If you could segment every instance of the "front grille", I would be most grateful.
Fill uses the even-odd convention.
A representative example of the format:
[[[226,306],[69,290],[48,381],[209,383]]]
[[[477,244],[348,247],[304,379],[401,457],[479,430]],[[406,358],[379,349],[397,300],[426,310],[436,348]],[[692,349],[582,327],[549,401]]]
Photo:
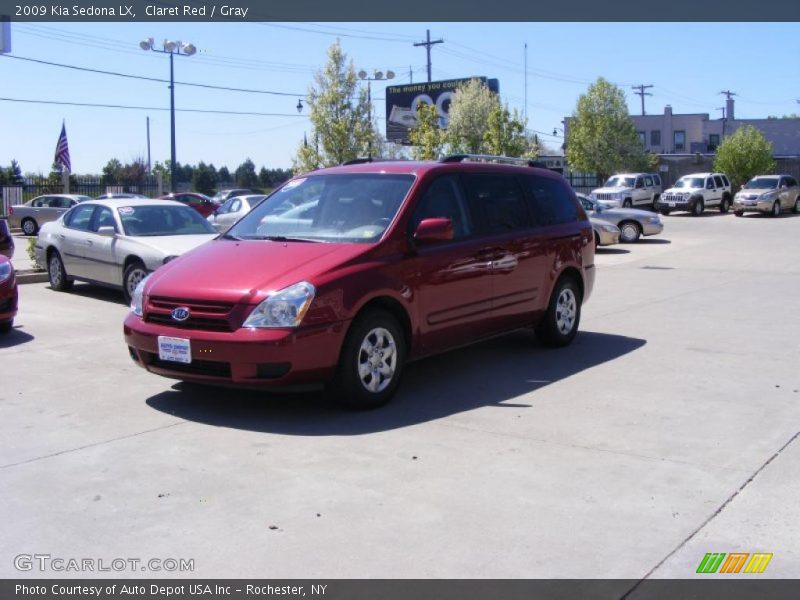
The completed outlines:
[[[684,200],[682,194],[671,193],[667,193],[661,196],[661,200],[667,202],[683,202]]]
[[[230,303],[192,300],[158,297],[149,297],[144,319],[148,322],[164,324],[172,327],[210,331],[234,331],[238,325],[234,321],[232,313],[237,305]],[[180,307],[189,308],[190,316],[184,321],[177,321],[172,318],[171,314],[174,309]]]
[[[617,198],[615,193],[598,193],[594,195],[597,200],[616,200]]]
[[[149,366],[166,370],[183,373],[224,378],[231,378],[231,373],[230,363],[225,362],[194,360],[188,364],[170,361],[161,360],[157,354],[149,353],[145,353],[147,358],[147,363]]]

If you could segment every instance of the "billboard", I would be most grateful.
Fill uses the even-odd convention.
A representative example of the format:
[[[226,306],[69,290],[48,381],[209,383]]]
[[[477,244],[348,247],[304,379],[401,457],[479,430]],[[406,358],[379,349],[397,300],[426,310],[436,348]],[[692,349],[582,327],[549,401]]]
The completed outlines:
[[[457,79],[393,86],[387,86],[386,91],[386,139],[391,142],[403,144],[409,144],[408,137],[408,131],[416,126],[416,112],[419,105],[424,103],[436,106],[439,116],[440,127],[447,128],[448,114],[453,95],[457,88],[473,79],[478,79],[483,82],[495,93],[499,93],[499,81],[495,79],[488,79],[484,77],[470,77]]]

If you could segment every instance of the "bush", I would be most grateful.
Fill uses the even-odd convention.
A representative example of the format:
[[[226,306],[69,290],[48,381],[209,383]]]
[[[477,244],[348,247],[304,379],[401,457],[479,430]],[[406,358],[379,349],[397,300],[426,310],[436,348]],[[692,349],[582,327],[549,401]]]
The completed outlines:
[[[36,257],[35,252],[35,246],[37,238],[28,238],[27,252],[28,256],[33,266],[33,270],[38,271],[43,271],[45,270],[44,266],[39,264]]]

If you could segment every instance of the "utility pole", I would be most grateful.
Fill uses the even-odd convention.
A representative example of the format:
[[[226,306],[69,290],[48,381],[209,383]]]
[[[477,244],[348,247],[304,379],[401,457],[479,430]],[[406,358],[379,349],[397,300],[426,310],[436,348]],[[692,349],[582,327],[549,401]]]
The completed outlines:
[[[716,110],[720,110],[722,115],[722,133],[721,138],[725,138],[726,120],[726,107],[720,107]]]
[[[652,93],[645,92],[646,89],[653,88],[653,85],[646,85],[642,84],[637,86],[632,86],[632,89],[640,91],[634,92],[641,97],[641,112],[642,116],[646,115],[645,108],[645,96],[652,96]]]
[[[426,46],[427,55],[427,79],[430,83],[432,78],[431,73],[432,69],[431,60],[431,47],[436,44],[444,43],[444,39],[433,40],[433,42],[430,38],[430,30],[426,30],[426,41],[421,42],[412,44],[416,47]]]
[[[524,118],[527,124],[528,91],[528,82],[527,77],[528,71],[527,67],[528,49],[528,45],[525,41],[524,48],[524,108],[523,112]]]
[[[151,172],[151,157],[150,134],[150,120],[148,115],[146,118],[146,128],[147,150],[147,173],[150,174]]]
[[[739,95],[729,90],[724,90],[718,93],[721,95],[725,95],[728,101],[729,100],[730,100],[732,96]]]
[[[414,84],[413,83],[413,70],[411,64],[409,67],[409,77],[410,83]]]

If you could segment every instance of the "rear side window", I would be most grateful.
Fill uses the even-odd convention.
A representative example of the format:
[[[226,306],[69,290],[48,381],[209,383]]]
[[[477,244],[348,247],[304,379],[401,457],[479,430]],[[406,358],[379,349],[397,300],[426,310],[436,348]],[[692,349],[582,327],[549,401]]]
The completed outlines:
[[[523,179],[528,203],[536,225],[542,226],[563,224],[575,221],[578,217],[578,208],[564,182],[553,179],[535,175],[523,176]]]
[[[725,187],[721,177],[719,176],[714,176],[714,180],[717,188]]]
[[[653,178],[654,183],[656,186],[660,186],[661,184],[660,176],[659,176],[655,174],[654,173]]]
[[[793,187],[797,186],[797,181],[792,177],[787,176],[786,178],[786,182],[788,186]]]
[[[724,185],[726,186],[730,186],[730,183],[727,177],[723,174],[721,175]]]
[[[645,176],[645,180],[646,184],[648,187],[652,187],[653,185],[653,178],[650,176]]]
[[[502,174],[465,174],[464,180],[467,191],[469,207],[477,230],[483,234],[499,233],[532,227],[532,223],[522,192],[515,176]]]

